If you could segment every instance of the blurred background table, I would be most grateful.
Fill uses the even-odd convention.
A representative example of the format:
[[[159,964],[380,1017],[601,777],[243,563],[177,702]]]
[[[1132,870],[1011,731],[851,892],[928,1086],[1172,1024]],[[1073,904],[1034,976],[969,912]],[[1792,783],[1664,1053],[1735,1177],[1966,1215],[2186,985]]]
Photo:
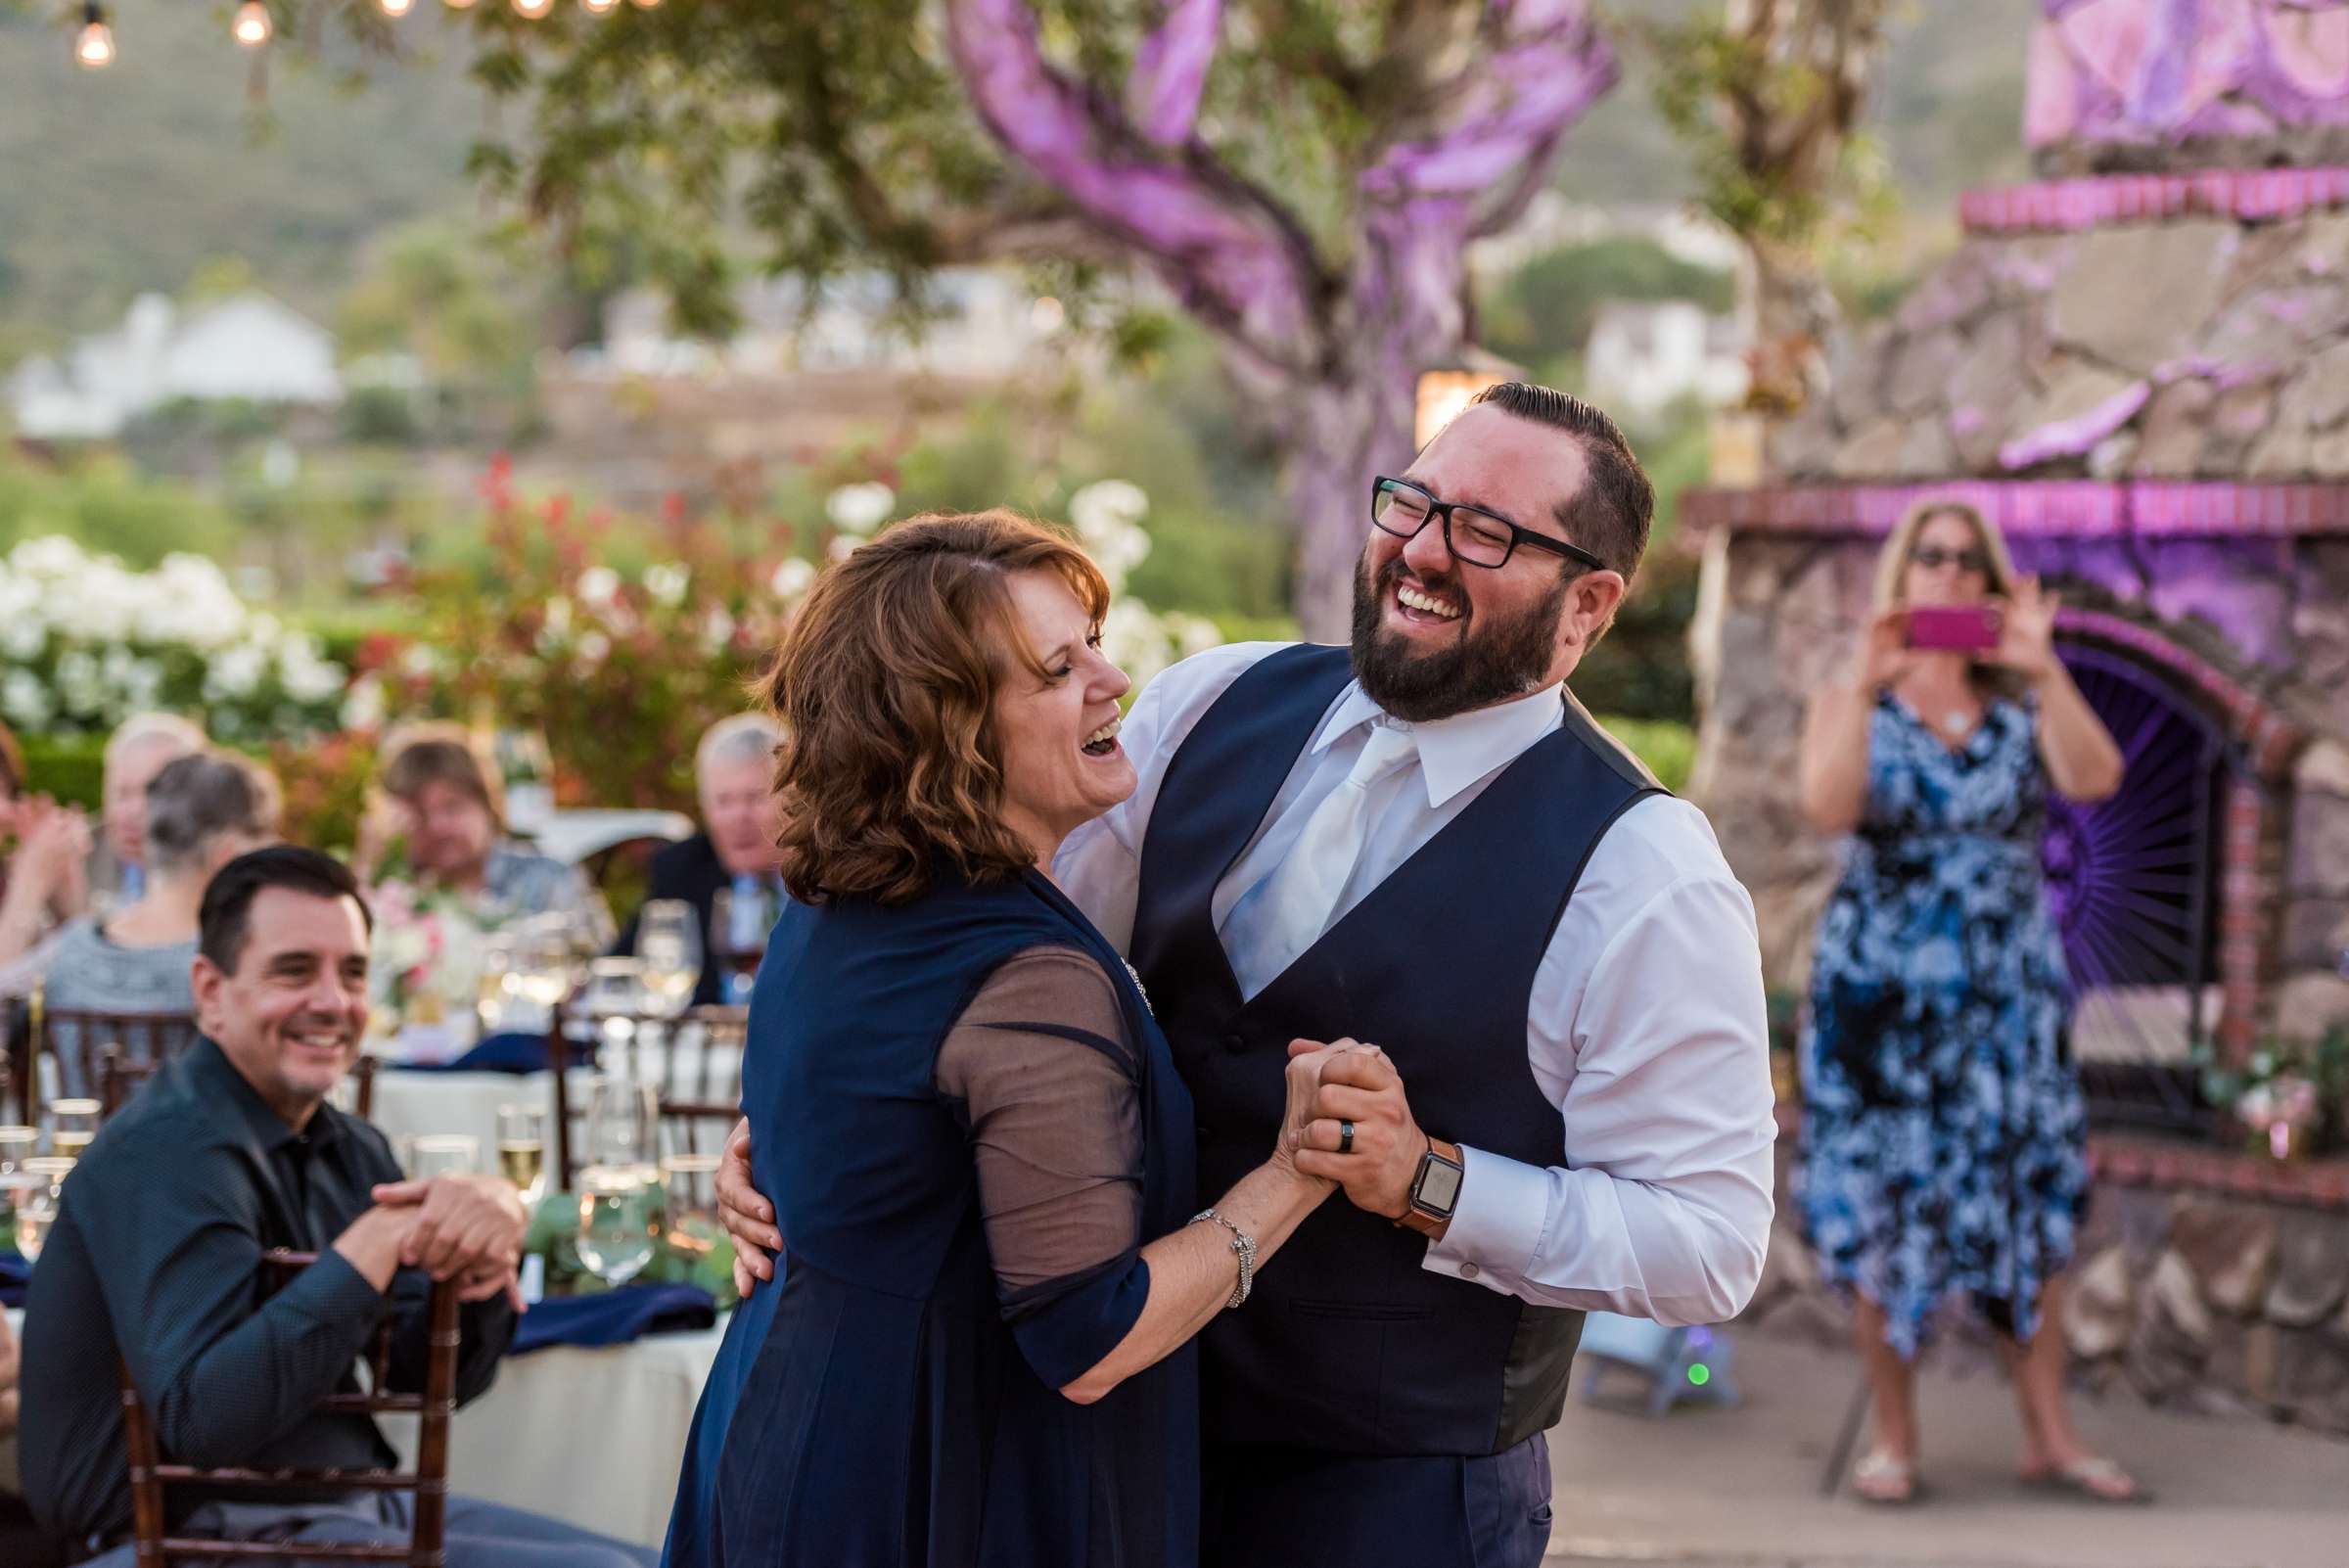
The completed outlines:
[[[556,1346],[503,1361],[489,1392],[458,1412],[451,1426],[450,1485],[453,1492],[551,1516],[622,1540],[658,1547],[663,1542],[692,1416],[726,1328],[722,1317],[714,1328],[694,1332],[650,1335],[625,1345],[596,1349]],[[404,1461],[414,1456],[414,1420],[396,1417],[385,1426]]]

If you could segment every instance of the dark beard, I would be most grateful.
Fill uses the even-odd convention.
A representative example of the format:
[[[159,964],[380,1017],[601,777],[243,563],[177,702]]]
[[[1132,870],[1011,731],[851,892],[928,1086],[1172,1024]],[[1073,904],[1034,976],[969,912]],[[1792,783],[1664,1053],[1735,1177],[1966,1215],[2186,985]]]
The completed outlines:
[[[1414,655],[1403,633],[1381,633],[1381,608],[1405,571],[1400,557],[1390,561],[1373,585],[1366,555],[1358,570],[1353,600],[1352,665],[1366,693],[1388,713],[1407,722],[1433,721],[1519,697],[1542,686],[1555,654],[1558,626],[1573,575],[1564,573],[1544,598],[1516,618],[1480,633],[1471,625],[1451,648]],[[1425,585],[1465,606],[1468,598],[1455,580],[1426,581]]]

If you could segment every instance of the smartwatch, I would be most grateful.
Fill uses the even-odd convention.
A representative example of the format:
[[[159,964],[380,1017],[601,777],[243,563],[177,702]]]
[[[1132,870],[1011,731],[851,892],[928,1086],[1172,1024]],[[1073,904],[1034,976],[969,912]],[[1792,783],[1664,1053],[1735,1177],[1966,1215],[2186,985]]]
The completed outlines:
[[[1411,1185],[1408,1208],[1395,1222],[1432,1238],[1441,1234],[1452,1217],[1464,1174],[1464,1163],[1457,1145],[1431,1137]]]

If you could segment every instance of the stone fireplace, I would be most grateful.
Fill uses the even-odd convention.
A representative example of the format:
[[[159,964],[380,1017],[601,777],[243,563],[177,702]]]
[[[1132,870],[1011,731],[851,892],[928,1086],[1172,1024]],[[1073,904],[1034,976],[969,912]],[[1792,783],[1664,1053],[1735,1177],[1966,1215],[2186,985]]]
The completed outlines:
[[[1694,794],[1756,899],[1773,985],[1800,991],[1813,926],[1836,872],[1835,846],[1805,828],[1794,802],[1797,735],[1807,696],[1843,676],[1882,538],[1910,504],[1931,494],[1968,500],[2001,525],[2021,566],[2064,593],[2059,652],[2127,753],[2130,781],[2114,801],[2053,813],[2045,853],[2080,995],[2072,1041],[2096,1109],[2099,1187],[2075,1345],[2150,1397],[2192,1397],[2349,1427],[2349,1167],[2248,1168],[2214,1150],[2195,1051],[2239,1064],[2272,1038],[2311,1038],[2349,1019],[2349,4],[2338,0],[2047,0],[2030,48],[2026,132],[2045,179],[1964,198],[1961,244],[1896,310],[1827,347],[1831,389],[1769,433],[1770,484],[1691,494],[1682,517],[1704,539],[1707,572],[1694,637],[1702,722]],[[2307,1401],[2249,1385],[2241,1333],[2285,1334],[2330,1393]],[[2211,1208],[2289,1204],[2289,1223]],[[2229,1250],[2246,1234],[2269,1237],[2261,1260]]]

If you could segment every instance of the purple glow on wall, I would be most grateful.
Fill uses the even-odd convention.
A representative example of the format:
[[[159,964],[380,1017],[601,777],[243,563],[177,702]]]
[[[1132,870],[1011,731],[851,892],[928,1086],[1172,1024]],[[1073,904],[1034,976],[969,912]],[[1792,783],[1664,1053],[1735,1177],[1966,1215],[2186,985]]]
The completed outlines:
[[[2043,0],[2043,16],[2031,45],[2024,120],[2025,141],[2039,147],[2069,140],[2133,144],[2165,144],[2202,136],[2260,136],[2290,126],[2349,124],[2349,4],[2341,0]]]

